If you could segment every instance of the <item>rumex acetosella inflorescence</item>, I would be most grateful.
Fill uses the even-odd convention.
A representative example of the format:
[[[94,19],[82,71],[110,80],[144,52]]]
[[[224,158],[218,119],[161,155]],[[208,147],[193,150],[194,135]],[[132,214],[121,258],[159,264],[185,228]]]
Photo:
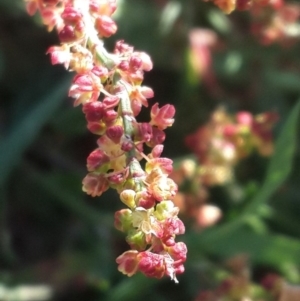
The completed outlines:
[[[117,8],[116,0],[25,0],[28,13],[32,15],[38,12],[49,31],[56,28],[61,44],[57,46],[51,46],[48,51],[52,64],[63,64],[65,68],[75,73],[68,95],[73,98],[75,107],[81,105],[87,122],[87,128],[99,137],[97,141],[98,146],[87,158],[88,173],[83,180],[83,191],[92,196],[99,196],[109,188],[116,189],[122,202],[128,207],[115,213],[115,227],[126,234],[126,240],[131,248],[116,259],[119,271],[131,277],[139,271],[149,277],[161,278],[167,275],[177,283],[176,276],[184,272],[183,264],[186,259],[187,249],[184,243],[175,241],[176,235],[184,234],[185,228],[178,216],[179,210],[172,201],[177,191],[177,185],[169,176],[172,171],[172,159],[161,157],[165,135],[164,130],[174,123],[175,108],[171,105],[164,105],[161,109],[157,103],[151,107],[149,122],[137,122],[136,117],[141,111],[142,106],[148,107],[148,99],[155,95],[152,89],[142,85],[144,72],[152,70],[152,62],[150,56],[143,52],[139,52],[123,41],[117,41],[112,54],[106,50],[103,41],[117,31],[117,25],[111,16]],[[144,154],[144,147],[151,150],[148,154]],[[140,160],[146,160],[143,169]]]

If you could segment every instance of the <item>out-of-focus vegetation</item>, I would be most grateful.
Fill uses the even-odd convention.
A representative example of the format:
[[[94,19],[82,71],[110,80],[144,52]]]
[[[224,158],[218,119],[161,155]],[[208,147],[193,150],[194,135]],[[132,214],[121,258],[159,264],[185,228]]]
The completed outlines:
[[[50,46],[58,43],[56,32],[48,33],[40,23],[38,16],[31,18],[26,14],[22,0],[0,0],[0,300],[110,300],[134,301],[143,298],[148,301],[181,300],[196,300],[201,292],[213,289],[234,270],[225,263],[241,256],[248,259],[244,266],[250,274],[251,282],[254,288],[259,287],[262,279],[270,273],[278,275],[294,285],[300,282],[300,221],[299,158],[300,41],[295,34],[291,40],[265,41],[251,31],[253,17],[250,12],[235,12],[228,16],[224,14],[212,4],[196,0],[120,0],[116,17],[119,29],[117,35],[105,42],[111,50],[115,40],[121,39],[150,54],[154,62],[154,69],[146,75],[145,83],[156,91],[154,102],[175,104],[177,112],[175,125],[166,131],[164,155],[173,158],[178,166],[183,158],[190,157],[190,151],[184,144],[185,137],[207,122],[214,111],[221,106],[232,114],[245,110],[255,114],[270,111],[277,112],[280,118],[274,130],[275,148],[271,158],[264,158],[255,153],[239,161],[234,168],[234,183],[209,187],[209,202],[222,209],[222,218],[214,226],[203,229],[198,227],[186,216],[181,216],[187,226],[183,240],[187,243],[189,252],[185,273],[179,277],[179,284],[174,284],[168,279],[159,280],[147,279],[140,275],[128,278],[118,273],[115,258],[125,250],[124,237],[113,228],[113,213],[123,207],[116,192],[110,191],[95,199],[88,197],[81,191],[81,182],[86,173],[86,157],[96,146],[95,137],[87,131],[84,116],[79,108],[74,108],[67,94],[72,75],[59,66],[51,66],[49,57],[45,53]],[[140,118],[149,118],[147,110]],[[198,30],[197,41],[192,40]]]

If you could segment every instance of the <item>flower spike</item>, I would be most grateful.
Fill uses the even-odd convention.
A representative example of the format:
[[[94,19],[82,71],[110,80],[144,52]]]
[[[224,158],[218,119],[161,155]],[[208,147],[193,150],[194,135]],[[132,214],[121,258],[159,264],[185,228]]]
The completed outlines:
[[[139,271],[149,277],[161,278],[166,275],[178,283],[176,276],[184,271],[183,264],[186,260],[187,248],[183,242],[175,243],[176,236],[185,233],[184,225],[177,215],[179,210],[172,201],[177,191],[177,184],[168,176],[172,171],[172,160],[160,157],[165,137],[164,130],[174,123],[175,108],[171,104],[159,108],[157,103],[152,107],[149,122],[138,123],[136,118],[143,106],[148,108],[148,99],[155,95],[152,89],[142,85],[144,72],[152,70],[153,64],[149,54],[137,51],[123,41],[118,41],[112,53],[107,52],[102,40],[116,33],[117,25],[111,17],[117,7],[116,0],[25,0],[27,7],[27,11],[31,15],[38,11],[49,31],[56,27],[61,45],[49,47],[49,52],[52,64],[62,64],[66,69],[76,72],[68,95],[74,99],[74,106],[81,105],[87,121],[87,128],[93,133],[100,136],[97,141],[98,146],[87,158],[88,175],[82,181],[83,191],[92,196],[99,196],[109,188],[116,189],[122,202],[128,207],[115,213],[115,227],[125,233],[130,249],[116,259],[119,271],[130,277]],[[153,149],[148,155],[143,153],[144,144]],[[147,159],[145,170],[141,167],[140,160]]]

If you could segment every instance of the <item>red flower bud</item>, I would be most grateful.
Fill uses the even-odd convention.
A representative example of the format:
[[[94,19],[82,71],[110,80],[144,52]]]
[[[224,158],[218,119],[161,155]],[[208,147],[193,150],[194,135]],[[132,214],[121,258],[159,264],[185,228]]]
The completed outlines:
[[[135,138],[137,141],[148,142],[152,139],[153,135],[152,134],[152,126],[148,123],[145,122],[141,123],[137,123],[136,127],[136,131]]]
[[[106,131],[106,134],[113,142],[117,144],[119,143],[122,136],[124,132],[124,131],[123,127],[119,125],[109,127]]]
[[[114,108],[119,104],[120,98],[116,96],[111,96],[109,97],[105,97],[102,102],[106,109],[110,109]]]
[[[181,242],[177,242],[174,246],[168,248],[168,251],[169,253],[175,261],[179,261],[182,263],[186,261],[187,253],[187,248],[185,244],[186,243]]]
[[[106,80],[108,76],[108,69],[106,67],[100,66],[94,66],[92,70],[91,70],[93,74],[94,74],[102,80]]]
[[[165,138],[165,133],[161,130],[155,127],[152,127],[152,134],[153,132],[152,139],[146,144],[150,147],[153,147],[158,144],[162,144],[164,142]]]
[[[82,110],[85,115],[87,121],[90,122],[95,122],[100,121],[103,117],[105,113],[104,107],[102,103],[99,101],[95,101],[93,102],[89,102],[85,103],[82,107]]]
[[[76,22],[82,19],[82,15],[80,11],[79,11],[73,7],[69,6],[67,6],[64,10],[61,16],[65,21],[66,22]]]
[[[87,161],[87,167],[88,171],[94,171],[96,170],[104,164],[109,162],[110,160],[110,159],[102,150],[98,149],[96,149],[88,156]]]
[[[138,55],[142,62],[142,69],[145,71],[149,71],[153,68],[153,64],[151,59],[149,55],[147,53],[143,52],[139,52]]]
[[[138,251],[134,250],[130,250],[130,251],[125,252],[116,259],[116,261],[118,264],[118,270],[124,274],[130,277],[136,273],[138,265],[137,254],[138,256]]]
[[[142,61],[139,57],[135,56],[132,56],[130,59],[129,63],[130,69],[135,70],[137,70],[141,68],[142,66]]]
[[[103,135],[105,133],[106,125],[104,123],[100,122],[101,123],[95,122],[88,122],[88,123],[87,127],[90,132],[94,134],[101,135]]]
[[[165,147],[161,144],[157,144],[159,145],[155,145],[151,152],[151,154],[153,158],[157,158],[161,156],[159,155],[161,155],[164,148]]]
[[[150,209],[150,208],[154,207],[154,206],[156,202],[155,198],[149,193],[147,191],[143,191],[138,193],[137,192],[136,198],[136,202],[138,207],[142,207],[146,209]]]
[[[61,42],[64,43],[68,43],[73,42],[77,40],[77,37],[75,33],[74,27],[70,25],[65,25],[61,31],[60,31],[58,35]]]
[[[98,196],[99,196],[109,188],[108,182],[106,178],[101,174],[93,173],[89,173],[83,180],[82,182],[83,186],[82,190],[93,197]]]
[[[149,252],[150,251],[144,251],[146,252],[142,252],[137,255],[138,263],[138,269],[147,276],[150,277],[158,278],[158,279],[162,278],[165,274],[166,270],[164,261],[164,257],[162,255]]]
[[[129,65],[128,61],[123,61],[118,65],[118,69],[122,70],[123,71],[127,71],[129,69]]]
[[[173,169],[173,162],[171,159],[167,158],[154,158],[147,162],[146,165],[145,170],[149,172],[154,168],[158,167],[163,173],[168,175],[172,173]]]
[[[127,152],[131,150],[134,146],[134,145],[131,138],[126,136],[126,135],[122,137],[121,146],[121,150],[124,150],[122,151]]]
[[[102,37],[109,37],[114,34],[115,34],[117,30],[117,26],[116,24],[111,17],[105,15],[101,15],[96,19],[95,24],[95,26],[97,30]]]
[[[118,113],[116,111],[112,110],[108,110],[107,112],[106,110],[104,117],[103,116],[103,121],[107,124],[109,124],[114,123],[118,116]]]

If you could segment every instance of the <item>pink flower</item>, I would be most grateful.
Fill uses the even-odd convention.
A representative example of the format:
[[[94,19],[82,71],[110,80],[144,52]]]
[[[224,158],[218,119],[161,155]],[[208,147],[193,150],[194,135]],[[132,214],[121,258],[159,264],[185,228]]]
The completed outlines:
[[[124,130],[122,126],[120,125],[115,125],[110,127],[106,130],[106,134],[109,139],[111,139],[114,143],[118,144],[120,142],[122,135],[123,137]]]
[[[148,87],[144,86],[137,86],[133,88],[130,94],[130,97],[132,109],[133,110],[134,116],[138,115],[141,109],[142,105],[146,107],[148,107],[148,103],[147,98],[151,98],[154,97],[154,93],[152,89]]]
[[[165,176],[155,178],[150,184],[149,183],[148,190],[158,202],[160,202],[164,200],[168,200],[173,199],[173,198],[176,194],[178,188],[174,181],[171,179]]]
[[[109,37],[114,34],[115,34],[117,30],[117,26],[116,24],[111,17],[104,15],[100,15],[96,20],[95,24],[96,28],[101,36],[104,37]]]
[[[70,52],[70,48],[68,45],[64,44],[61,46],[54,46],[50,47],[47,51],[47,54],[50,54],[51,58],[51,62],[53,65],[58,64],[63,64],[65,68],[68,68],[70,63],[71,57],[72,59],[72,55]]]
[[[151,111],[151,120],[150,124],[155,125],[160,129],[163,130],[171,126],[174,122],[175,109],[173,105],[168,104],[159,109],[158,104],[159,103],[156,103],[152,106]]]
[[[138,263],[138,269],[144,274],[149,277],[152,277],[160,279],[161,278],[165,275],[166,269],[164,260],[164,256],[147,251],[143,252],[141,252],[137,255]]]
[[[141,60],[141,68],[145,71],[150,71],[153,67],[153,63],[150,56],[147,53],[143,52],[137,52],[139,53],[135,53]]]
[[[138,251],[134,250],[130,250],[125,252],[116,259],[116,261],[118,264],[118,270],[124,274],[130,277],[136,273],[138,266],[138,260],[137,255],[138,257]]]
[[[97,170],[103,166],[104,164],[109,162],[110,160],[108,156],[102,151],[100,149],[96,149],[88,156],[87,161],[87,167],[88,171],[93,171]]]
[[[64,23],[60,15],[60,10],[52,7],[46,7],[41,11],[41,15],[43,20],[43,23],[48,27],[48,31],[52,31],[55,26],[58,31],[62,30]]]
[[[102,195],[102,193],[106,191],[109,187],[107,179],[101,174],[93,173],[89,173],[83,180],[82,182],[83,186],[82,188],[84,192],[85,192],[93,197]]]
[[[155,147],[156,145],[160,145],[164,142],[166,134],[165,136],[165,134],[162,130],[154,126],[153,128],[152,126],[152,136],[150,141],[146,143],[149,147]]]
[[[69,6],[66,6],[61,16],[64,20],[66,22],[76,24],[76,22],[80,21],[81,20],[83,16],[81,12],[77,9],[73,7]]]
[[[97,100],[103,87],[99,78],[92,73],[90,71],[89,73],[81,74],[76,75],[73,80],[73,83],[69,91],[69,96],[75,98],[74,106],[78,106],[79,104]]]
[[[92,102],[88,102],[83,105],[82,110],[85,115],[87,121],[90,122],[98,122],[104,117],[105,113],[105,109],[102,102],[98,101],[94,101]]]
[[[173,161],[171,159],[167,158],[152,158],[154,159],[150,159],[146,164],[145,170],[148,172],[155,168],[159,168],[164,174],[169,175],[172,173],[173,169],[173,164],[172,166]]]

